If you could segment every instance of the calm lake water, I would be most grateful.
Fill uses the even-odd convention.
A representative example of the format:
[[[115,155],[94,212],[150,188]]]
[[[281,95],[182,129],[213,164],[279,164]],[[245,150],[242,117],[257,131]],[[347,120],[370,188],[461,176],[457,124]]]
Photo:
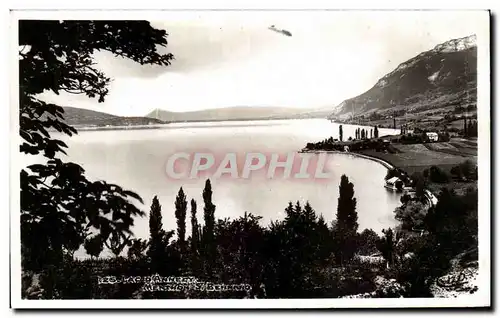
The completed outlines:
[[[153,197],[157,195],[162,206],[164,228],[175,229],[174,204],[176,195],[181,185],[189,199],[194,198],[198,204],[198,221],[203,221],[203,204],[202,195],[205,179],[175,180],[168,178],[165,169],[167,160],[172,153],[204,151],[215,153],[237,152],[244,153],[257,151],[282,154],[299,151],[309,142],[315,142],[331,136],[338,139],[338,125],[322,119],[194,123],[173,124],[164,129],[85,131],[67,140],[69,159],[82,165],[90,179],[102,179],[138,193],[144,200],[143,211],[148,212]],[[213,195],[217,218],[233,218],[243,215],[245,211],[262,217],[262,224],[267,225],[270,221],[284,218],[284,211],[289,201],[299,201],[303,204],[308,201],[318,214],[322,214],[328,222],[335,218],[341,174],[346,174],[354,185],[360,229],[371,228],[378,232],[396,224],[392,213],[399,204],[399,195],[388,191],[383,187],[386,170],[380,163],[346,154],[331,154],[328,161],[328,168],[333,174],[332,178],[325,180],[302,180],[277,178],[273,180],[257,179],[244,180],[224,179],[212,179]],[[136,219],[133,231],[137,237],[148,238],[148,217]],[[343,125],[344,140],[353,135],[357,126]],[[380,129],[380,135],[394,134],[398,132],[390,129]],[[189,232],[189,217],[187,223]]]

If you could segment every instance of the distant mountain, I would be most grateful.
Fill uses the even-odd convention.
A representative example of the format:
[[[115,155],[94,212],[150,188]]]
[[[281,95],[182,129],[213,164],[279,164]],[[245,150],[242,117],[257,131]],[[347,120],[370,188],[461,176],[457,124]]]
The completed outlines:
[[[159,109],[156,109],[145,116],[170,122],[186,122],[209,121],[251,120],[291,119],[306,118],[324,118],[331,113],[331,106],[327,109],[304,109],[280,107],[247,107],[243,106],[239,107],[234,107],[211,109],[197,111],[183,112],[172,112]]]
[[[64,118],[66,123],[73,126],[93,126],[97,127],[112,126],[133,126],[138,125],[159,124],[163,124],[166,122],[152,118],[140,117],[124,117],[91,110],[72,107],[64,107]]]
[[[424,52],[401,64],[393,71],[381,78],[371,89],[360,95],[344,101],[336,107],[330,118],[337,118],[348,117],[352,115],[358,115],[374,111],[383,113],[399,110],[405,111],[409,110],[414,111],[420,108],[430,109],[458,105],[467,106],[476,103],[477,97],[476,93],[477,79],[477,58],[476,35],[451,40],[438,45],[434,49]]]

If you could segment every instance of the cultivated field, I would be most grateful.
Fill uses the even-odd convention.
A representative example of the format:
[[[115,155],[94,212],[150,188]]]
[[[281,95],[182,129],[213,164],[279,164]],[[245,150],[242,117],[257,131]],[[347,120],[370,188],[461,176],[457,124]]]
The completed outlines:
[[[477,165],[477,139],[452,138],[449,142],[441,142],[421,144],[390,144],[399,152],[393,153],[378,152],[374,150],[363,150],[358,152],[363,154],[382,159],[405,171],[410,175],[416,172],[422,172],[432,166],[436,166],[449,173],[452,168],[468,159]],[[445,186],[446,187],[455,189],[459,193],[464,191],[469,187],[477,188],[477,182],[464,182],[451,180],[449,183],[443,184],[430,183],[428,186],[433,193],[438,194],[440,189]]]

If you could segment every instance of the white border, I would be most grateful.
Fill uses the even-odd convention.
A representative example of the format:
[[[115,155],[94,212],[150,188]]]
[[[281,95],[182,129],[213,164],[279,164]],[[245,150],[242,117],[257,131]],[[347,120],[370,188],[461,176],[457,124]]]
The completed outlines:
[[[10,74],[10,133],[11,137],[10,150],[10,166],[11,176],[10,183],[11,195],[10,199],[11,219],[11,296],[13,308],[120,308],[318,308],[364,308],[439,307],[457,307],[490,306],[490,168],[490,98],[489,17],[488,12],[476,12],[484,18],[484,32],[477,33],[478,53],[478,103],[479,141],[478,159],[479,165],[479,227],[480,263],[479,268],[480,288],[477,293],[463,298],[445,299],[311,299],[304,300],[292,299],[200,300],[34,300],[24,300],[20,298],[20,223],[16,213],[19,209],[19,172],[21,167],[17,166],[18,143],[13,141],[18,140],[18,116],[17,85],[18,81],[17,20],[21,18],[54,19],[126,19],[139,19],[158,20],[166,12],[151,11],[81,11],[19,11],[11,12],[11,19],[9,68]],[[191,8],[189,4],[172,6],[175,8],[182,9]],[[308,7],[292,5],[290,8],[300,9]],[[278,8],[275,6],[260,6],[258,8]],[[221,8],[219,6],[211,4],[209,8]],[[257,8],[256,6],[247,6],[239,8]]]

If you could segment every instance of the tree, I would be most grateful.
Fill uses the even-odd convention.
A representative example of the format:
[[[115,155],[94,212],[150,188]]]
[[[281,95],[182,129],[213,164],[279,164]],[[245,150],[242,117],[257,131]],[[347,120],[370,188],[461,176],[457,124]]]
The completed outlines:
[[[374,137],[376,138],[380,137],[379,136],[378,126],[375,126],[374,131]]]
[[[215,210],[216,206],[212,202],[212,191],[211,182],[207,178],[203,192],[204,208],[204,219],[205,225],[203,231],[203,247],[205,266],[205,272],[210,276],[212,272],[214,262],[215,262],[216,253],[216,249],[214,237],[215,223]]]
[[[95,236],[85,239],[84,246],[85,249],[88,255],[92,256],[90,257],[98,258],[101,253],[102,253],[103,249],[102,239],[101,239],[100,235],[95,235]]]
[[[187,200],[182,187],[181,187],[176,198],[175,205],[175,215],[177,222],[177,233],[178,239],[181,255],[185,254],[185,249],[186,237],[185,239],[186,231],[186,224],[187,204]]]
[[[371,229],[365,229],[360,233],[358,237],[358,241],[359,253],[362,255],[370,255],[376,253],[378,249],[377,248],[377,244],[380,238],[376,232]]]
[[[447,172],[436,166],[431,166],[429,170],[429,178],[432,182],[439,183],[445,183],[449,182],[449,177],[447,173]]]
[[[339,125],[339,140],[342,141],[343,141],[343,130],[342,125]]]
[[[21,170],[20,176],[21,194],[21,236],[23,268],[38,269],[62,262],[64,252],[82,244],[89,232],[98,233],[101,238],[100,243],[129,234],[135,216],[145,215],[129,199],[134,199],[142,203],[140,196],[115,185],[100,181],[88,181],[82,167],[72,162],[65,162],[57,156],[65,155],[66,144],[52,135],[49,131],[55,130],[70,137],[78,131],[64,122],[64,108],[42,101],[37,96],[45,91],[59,93],[83,94],[90,98],[97,97],[101,103],[108,93],[109,79],[95,67],[93,56],[94,51],[107,51],[143,64],[169,65],[173,56],[169,54],[158,54],[157,46],[167,46],[166,31],[152,28],[147,21],[94,21],[20,20],[19,25],[19,93],[20,107],[19,118],[21,139],[20,152],[30,155],[43,155],[47,161],[42,164],[35,164]]]
[[[296,201],[295,208],[295,215],[300,216],[302,213],[302,209],[301,205],[299,201]]]
[[[352,258],[356,250],[356,235],[358,227],[356,207],[356,198],[354,198],[354,185],[351,183],[346,175],[342,175],[339,190],[339,194],[336,218],[335,241],[337,249],[336,250],[336,258],[338,263],[342,266]]]
[[[140,259],[145,256],[144,255],[145,251],[147,250],[148,244],[147,240],[137,239],[133,239],[129,248],[127,252],[127,255],[129,259]]]
[[[457,253],[477,244],[477,192],[470,191],[464,196],[458,196],[454,191],[443,188],[438,198],[438,202],[434,207],[430,208],[424,220],[425,229],[434,236],[439,245],[441,253],[446,253],[447,257],[452,257]]]
[[[373,129],[370,129],[370,139],[373,138]]]
[[[167,251],[168,241],[172,238],[174,231],[165,232],[163,228],[161,206],[156,195],[152,201],[149,218],[149,228],[150,234],[148,255],[151,260],[151,268],[154,273],[159,273],[163,271],[163,268],[168,261]]]
[[[240,283],[248,283],[254,286],[258,284],[262,283],[262,274],[264,265],[267,260],[263,258],[264,229],[259,225],[259,221],[262,217],[253,215],[245,212],[244,215],[230,222],[228,219],[218,220],[215,229],[215,237],[218,253],[215,263],[217,279],[223,281],[236,278]]]
[[[291,201],[290,200],[286,209],[285,207],[285,212],[286,218],[291,218],[295,216],[295,210]]]
[[[117,257],[120,255],[124,248],[130,244],[131,244],[130,237],[131,239],[131,235],[126,236],[122,233],[124,232],[120,232],[116,231],[118,232],[112,232],[110,236],[109,240],[104,242],[106,247],[111,250],[112,253]]]
[[[315,222],[317,217],[315,212],[312,208],[309,202],[310,201],[307,201],[304,207],[303,212],[305,220],[309,222]]]
[[[199,246],[200,242],[199,231],[199,227],[196,215],[197,211],[197,205],[195,200],[191,198],[191,249],[192,261],[191,259],[192,264],[191,265],[193,272],[197,273],[199,269]]]
[[[395,219],[401,222],[402,229],[406,230],[413,231],[423,230],[423,226],[425,217],[427,213],[426,207],[422,202],[418,201],[408,201],[405,205],[395,208]]]
[[[461,170],[462,175],[469,179],[471,179],[478,178],[474,175],[475,173],[475,165],[471,160],[467,160],[463,162],[459,165],[460,172]]]
[[[397,258],[397,239],[395,235],[393,230],[390,228],[382,231],[384,235],[377,243],[377,247],[386,261],[387,269],[392,268],[396,264]]]

